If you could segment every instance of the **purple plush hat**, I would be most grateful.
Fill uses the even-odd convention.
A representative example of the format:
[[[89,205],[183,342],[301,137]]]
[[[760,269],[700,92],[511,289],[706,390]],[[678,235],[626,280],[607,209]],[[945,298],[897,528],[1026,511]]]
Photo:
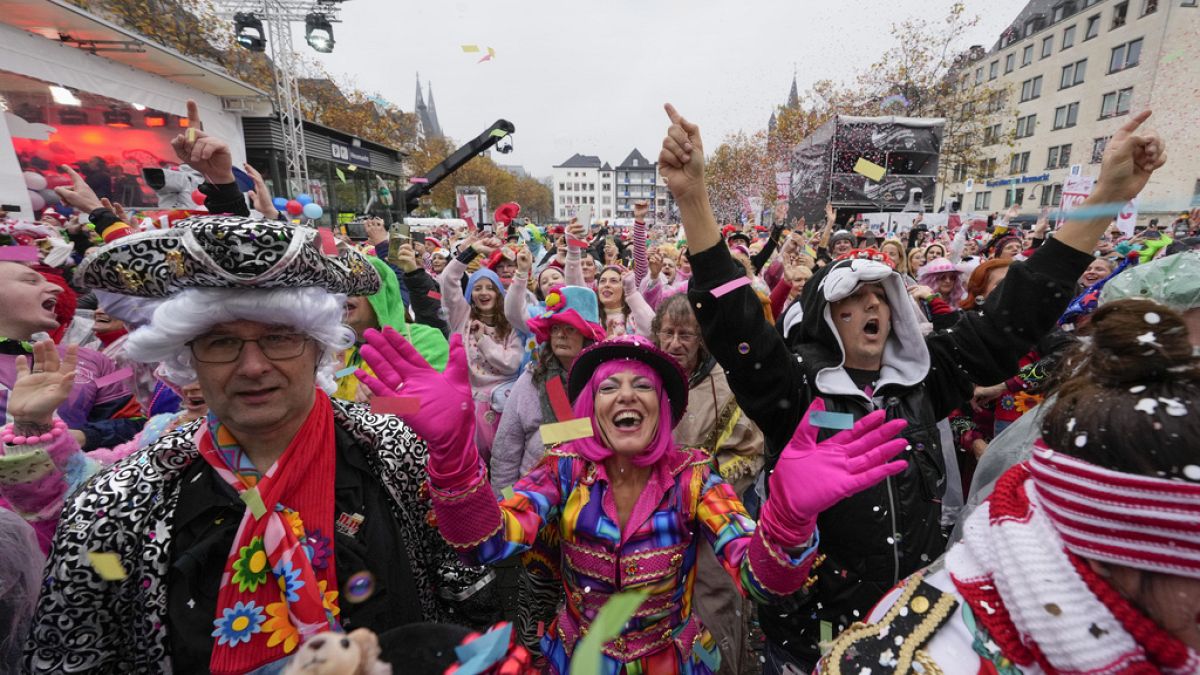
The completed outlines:
[[[635,335],[623,335],[599,342],[582,350],[573,364],[568,379],[568,394],[573,404],[587,385],[596,369],[603,363],[623,359],[640,361],[655,370],[661,378],[670,403],[674,423],[678,424],[686,410],[688,399],[688,380],[683,370],[675,359],[655,346],[648,338]]]

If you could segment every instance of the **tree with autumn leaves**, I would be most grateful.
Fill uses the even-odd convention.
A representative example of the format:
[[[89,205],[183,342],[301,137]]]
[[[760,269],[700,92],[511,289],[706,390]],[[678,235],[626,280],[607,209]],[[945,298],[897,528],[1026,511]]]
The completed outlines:
[[[755,191],[770,198],[775,194],[774,171],[788,171],[790,150],[835,115],[928,117],[946,119],[938,178],[940,184],[950,183],[957,166],[968,175],[978,176],[980,160],[996,151],[985,143],[985,128],[1016,113],[1008,102],[1016,98],[1007,90],[985,82],[977,85],[967,75],[975,69],[987,50],[965,46],[964,39],[979,19],[966,16],[964,4],[956,2],[943,19],[910,18],[892,26],[893,43],[874,64],[863,70],[849,85],[823,80],[816,82],[796,106],[782,105],[775,112],[775,127],[767,132],[731,134],[713,152],[705,168],[712,177],[714,210],[722,221],[734,221],[742,209],[740,196]],[[1001,125],[1006,129],[991,143],[1012,144],[1012,125]]]

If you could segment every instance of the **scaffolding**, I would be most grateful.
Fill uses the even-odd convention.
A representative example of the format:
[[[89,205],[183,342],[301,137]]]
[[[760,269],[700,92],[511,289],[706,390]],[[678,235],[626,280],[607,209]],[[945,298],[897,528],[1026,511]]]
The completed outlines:
[[[296,54],[293,48],[292,23],[304,24],[309,15],[320,15],[331,23],[339,23],[338,14],[343,0],[217,0],[219,15],[231,20],[238,14],[252,14],[263,22],[266,32],[268,54],[274,66],[274,104],[281,123],[287,188],[287,194],[294,196],[307,191],[308,173]]]

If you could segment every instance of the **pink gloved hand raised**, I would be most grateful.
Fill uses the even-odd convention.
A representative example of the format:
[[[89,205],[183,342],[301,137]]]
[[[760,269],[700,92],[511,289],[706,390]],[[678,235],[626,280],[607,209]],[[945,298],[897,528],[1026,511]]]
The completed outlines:
[[[811,404],[769,478],[770,495],[763,507],[760,521],[767,533],[776,543],[786,547],[800,546],[807,542],[815,528],[818,515],[838,502],[904,470],[908,464],[903,460],[889,461],[906,447],[907,440],[895,437],[908,425],[905,420],[886,421],[885,411],[875,411],[857,421],[851,429],[843,431],[824,441],[817,442],[818,428],[809,423],[811,414],[825,410],[823,401],[818,398]]]
[[[410,396],[420,399],[419,412],[399,416],[426,441],[429,453],[428,471],[437,488],[454,489],[469,485],[479,472],[479,457],[474,442],[474,416],[468,366],[460,334],[451,335],[448,362],[445,371],[440,373],[428,364],[408,340],[390,326],[381,332],[370,328],[365,333],[367,344],[361,348],[362,357],[377,375],[373,376],[360,369],[356,371],[356,377],[378,397]]]

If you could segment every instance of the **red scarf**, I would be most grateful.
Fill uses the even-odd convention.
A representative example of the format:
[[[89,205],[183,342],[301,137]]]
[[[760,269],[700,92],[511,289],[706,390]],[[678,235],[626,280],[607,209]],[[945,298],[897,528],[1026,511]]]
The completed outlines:
[[[266,473],[259,474],[232,435],[210,412],[208,423],[197,432],[200,454],[240,495],[248,505],[221,579],[214,629],[210,669],[213,673],[239,673],[252,670],[290,655],[301,642],[318,633],[337,627],[337,577],[331,553],[334,521],[334,476],[336,463],[333,416],[330,400],[319,390],[309,414],[282,455]]]

